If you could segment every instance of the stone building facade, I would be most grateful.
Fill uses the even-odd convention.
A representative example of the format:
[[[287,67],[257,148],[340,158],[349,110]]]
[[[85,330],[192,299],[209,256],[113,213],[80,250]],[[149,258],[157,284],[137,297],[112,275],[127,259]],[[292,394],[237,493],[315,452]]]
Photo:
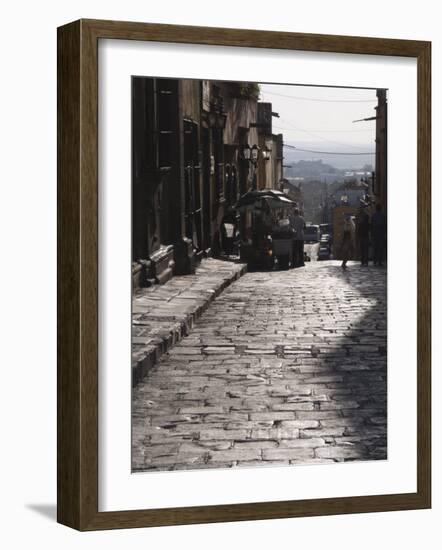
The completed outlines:
[[[236,214],[234,206],[241,195],[251,188],[278,188],[282,175],[282,135],[273,135],[271,125],[271,104],[259,103],[259,87],[254,83],[135,77],[132,82],[132,139],[133,149],[132,213],[133,225],[132,248],[132,272],[134,288],[167,281],[175,274],[188,274],[194,272],[197,262],[205,255],[220,255],[223,245],[221,227],[227,220],[236,224],[247,223]],[[247,151],[254,150],[256,158],[248,158]]]

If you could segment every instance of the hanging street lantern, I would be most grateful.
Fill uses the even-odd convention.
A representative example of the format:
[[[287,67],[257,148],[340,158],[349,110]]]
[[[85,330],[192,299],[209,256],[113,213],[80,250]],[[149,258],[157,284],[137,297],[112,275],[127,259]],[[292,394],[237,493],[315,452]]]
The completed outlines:
[[[227,114],[223,112],[213,111],[211,111],[208,115],[208,119],[210,127],[215,129],[222,130],[225,128],[227,118]]]
[[[271,156],[271,149],[270,149],[266,146],[265,146],[262,152],[262,156],[264,160],[270,160]]]
[[[247,144],[245,144],[242,149],[242,158],[245,160],[250,161],[251,157],[251,149],[249,145]]]

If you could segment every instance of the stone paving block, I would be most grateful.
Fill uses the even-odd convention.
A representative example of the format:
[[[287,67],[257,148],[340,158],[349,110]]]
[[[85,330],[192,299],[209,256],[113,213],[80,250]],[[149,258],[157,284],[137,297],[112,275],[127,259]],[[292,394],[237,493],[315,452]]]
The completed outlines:
[[[268,440],[266,441],[261,440],[257,441],[251,441],[235,442],[233,446],[234,449],[243,450],[260,450],[270,448],[274,448],[278,447],[278,442],[274,440]]]
[[[264,460],[266,461],[261,460],[239,461],[236,464],[237,467],[257,467],[255,466],[264,467],[289,466],[290,462],[289,460]]]
[[[235,352],[235,347],[233,346],[206,346],[202,348],[203,353],[210,355],[210,354],[219,355],[227,355],[234,354]]]
[[[306,439],[284,439],[280,441],[280,448],[297,448],[301,447],[308,448],[314,448],[321,447],[326,445],[325,439],[317,437],[314,437]]]
[[[311,428],[315,428],[319,427],[319,423],[320,424],[318,420],[288,420],[286,421],[281,421],[279,424],[281,428],[290,429],[288,428],[306,429]],[[322,420],[321,423],[322,425]]]
[[[299,438],[300,430],[296,428],[273,428],[260,428],[252,429],[251,434],[251,440],[265,440],[270,439],[279,441],[283,439],[292,439]]]
[[[262,451],[263,460],[288,460],[311,459],[315,458],[314,449],[309,448],[297,447],[295,448],[286,448],[270,449],[266,449]]]
[[[297,411],[314,410],[315,407],[313,402],[307,402],[291,401],[286,403],[274,404],[272,406],[272,410],[277,411]]]
[[[164,427],[181,423],[190,423],[196,420],[198,420],[198,416],[194,415],[175,414],[163,415],[158,416],[151,414],[150,419],[152,425],[164,428]]]
[[[365,419],[348,417],[340,417],[342,418],[326,419],[320,419],[320,423],[323,428],[338,427],[344,426],[342,427],[358,426],[358,429],[365,424]]]
[[[352,409],[356,409],[360,408],[360,404],[358,401],[346,400],[340,401],[332,401],[320,402],[319,405],[320,410],[324,411],[331,410]]]
[[[248,414],[244,413],[232,412],[231,411],[223,414],[209,414],[205,417],[204,422],[207,423],[220,422],[233,423],[231,422],[243,423],[248,420]]]
[[[304,380],[305,384],[313,384],[311,385],[317,384],[333,382],[343,382],[344,379],[342,375],[334,375],[324,376],[318,375],[320,376],[310,377]]]
[[[178,443],[174,443],[170,444],[165,444],[149,445],[145,450],[145,457],[149,459],[174,455],[177,453],[180,446]]]
[[[296,411],[296,418],[300,420],[318,420],[334,418],[342,418],[344,415],[342,410],[326,410],[328,411],[320,410],[316,410],[312,411]]]
[[[280,412],[276,411],[274,412],[259,412],[250,414],[250,419],[253,420],[294,420],[295,416],[294,412]]]
[[[243,440],[247,439],[248,435],[248,430],[234,430],[224,429],[208,428],[207,430],[201,431],[200,436],[200,440],[228,440],[232,441],[237,440]]]
[[[212,450],[226,450],[232,447],[233,443],[228,440],[209,440],[205,441],[198,440],[190,442],[181,444],[180,448],[180,452],[191,452],[196,450],[200,451],[203,450],[207,451]]]
[[[345,432],[347,436],[348,435],[356,434],[361,435],[371,436],[375,435],[382,436],[386,435],[386,430],[387,432],[386,426],[372,426],[366,425],[361,427],[355,424],[351,424],[351,425],[347,427]]]
[[[261,459],[261,449],[242,449],[234,448],[229,450],[223,451],[209,451],[209,460],[216,462],[228,462]]]
[[[329,427],[325,427],[310,429],[300,430],[300,438],[320,437],[327,436],[342,436],[346,431],[346,426],[331,426]]]
[[[332,459],[318,458],[314,458],[308,459],[308,461],[304,458],[300,458],[298,459],[292,459],[289,461],[290,465],[305,465],[307,462],[310,467],[310,465],[313,465],[334,464],[336,461]]]
[[[151,458],[146,458],[145,462],[146,466],[160,467],[165,466],[173,466],[181,461],[182,462],[188,465],[188,467],[195,464],[206,464],[207,460],[207,452],[200,454],[191,453],[182,453],[168,456],[164,456]]]
[[[363,459],[368,457],[367,449],[363,446],[357,445],[352,446],[334,446],[320,447],[315,450],[315,456],[319,458],[345,459]]]
[[[180,408],[179,412],[184,415],[188,414],[195,415],[216,413],[221,414],[225,412],[224,407],[206,406],[199,407],[186,407]]]
[[[178,470],[201,470],[224,469],[228,469],[234,466],[237,463],[231,462],[210,462],[202,461],[200,462],[196,462],[192,464],[182,463],[177,463],[170,469],[175,471]],[[160,469],[159,467],[155,469]]]
[[[213,422],[209,424],[203,422],[201,417],[199,417],[198,420],[191,423],[178,423],[174,425],[172,424],[169,430],[170,435],[174,434],[178,434],[187,435],[191,434],[193,438],[198,438],[200,433],[200,432],[210,430],[224,430],[224,422]]]
[[[182,346],[178,349],[177,348],[173,349],[170,349],[168,353],[172,356],[172,357],[176,355],[180,357],[188,355],[196,355],[201,356],[201,349],[196,347],[192,347]]]
[[[230,421],[224,424],[224,427],[229,430],[234,429],[239,429],[250,430],[262,428],[267,428],[273,426],[273,420],[268,420],[266,421]]]

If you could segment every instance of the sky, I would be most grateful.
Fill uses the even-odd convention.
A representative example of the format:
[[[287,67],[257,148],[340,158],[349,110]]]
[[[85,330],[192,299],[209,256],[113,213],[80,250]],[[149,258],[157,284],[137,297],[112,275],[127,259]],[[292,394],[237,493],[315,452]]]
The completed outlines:
[[[273,133],[282,133],[284,137],[284,142],[300,146],[308,144],[313,149],[329,151],[340,150],[350,152],[363,152],[374,151],[375,145],[375,121],[353,122],[354,120],[373,116],[377,113],[374,109],[377,103],[376,90],[372,89],[366,89],[323,87],[291,85],[260,84],[261,90],[260,101],[271,102],[273,112],[279,113],[280,118],[273,117]]]

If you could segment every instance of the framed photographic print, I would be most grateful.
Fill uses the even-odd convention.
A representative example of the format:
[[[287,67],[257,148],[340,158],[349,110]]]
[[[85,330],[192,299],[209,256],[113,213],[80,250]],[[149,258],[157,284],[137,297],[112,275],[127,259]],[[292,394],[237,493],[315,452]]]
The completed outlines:
[[[90,530],[427,508],[431,507],[430,388],[430,99],[430,42],[88,20],[80,20],[58,29],[58,521],[80,530]]]

